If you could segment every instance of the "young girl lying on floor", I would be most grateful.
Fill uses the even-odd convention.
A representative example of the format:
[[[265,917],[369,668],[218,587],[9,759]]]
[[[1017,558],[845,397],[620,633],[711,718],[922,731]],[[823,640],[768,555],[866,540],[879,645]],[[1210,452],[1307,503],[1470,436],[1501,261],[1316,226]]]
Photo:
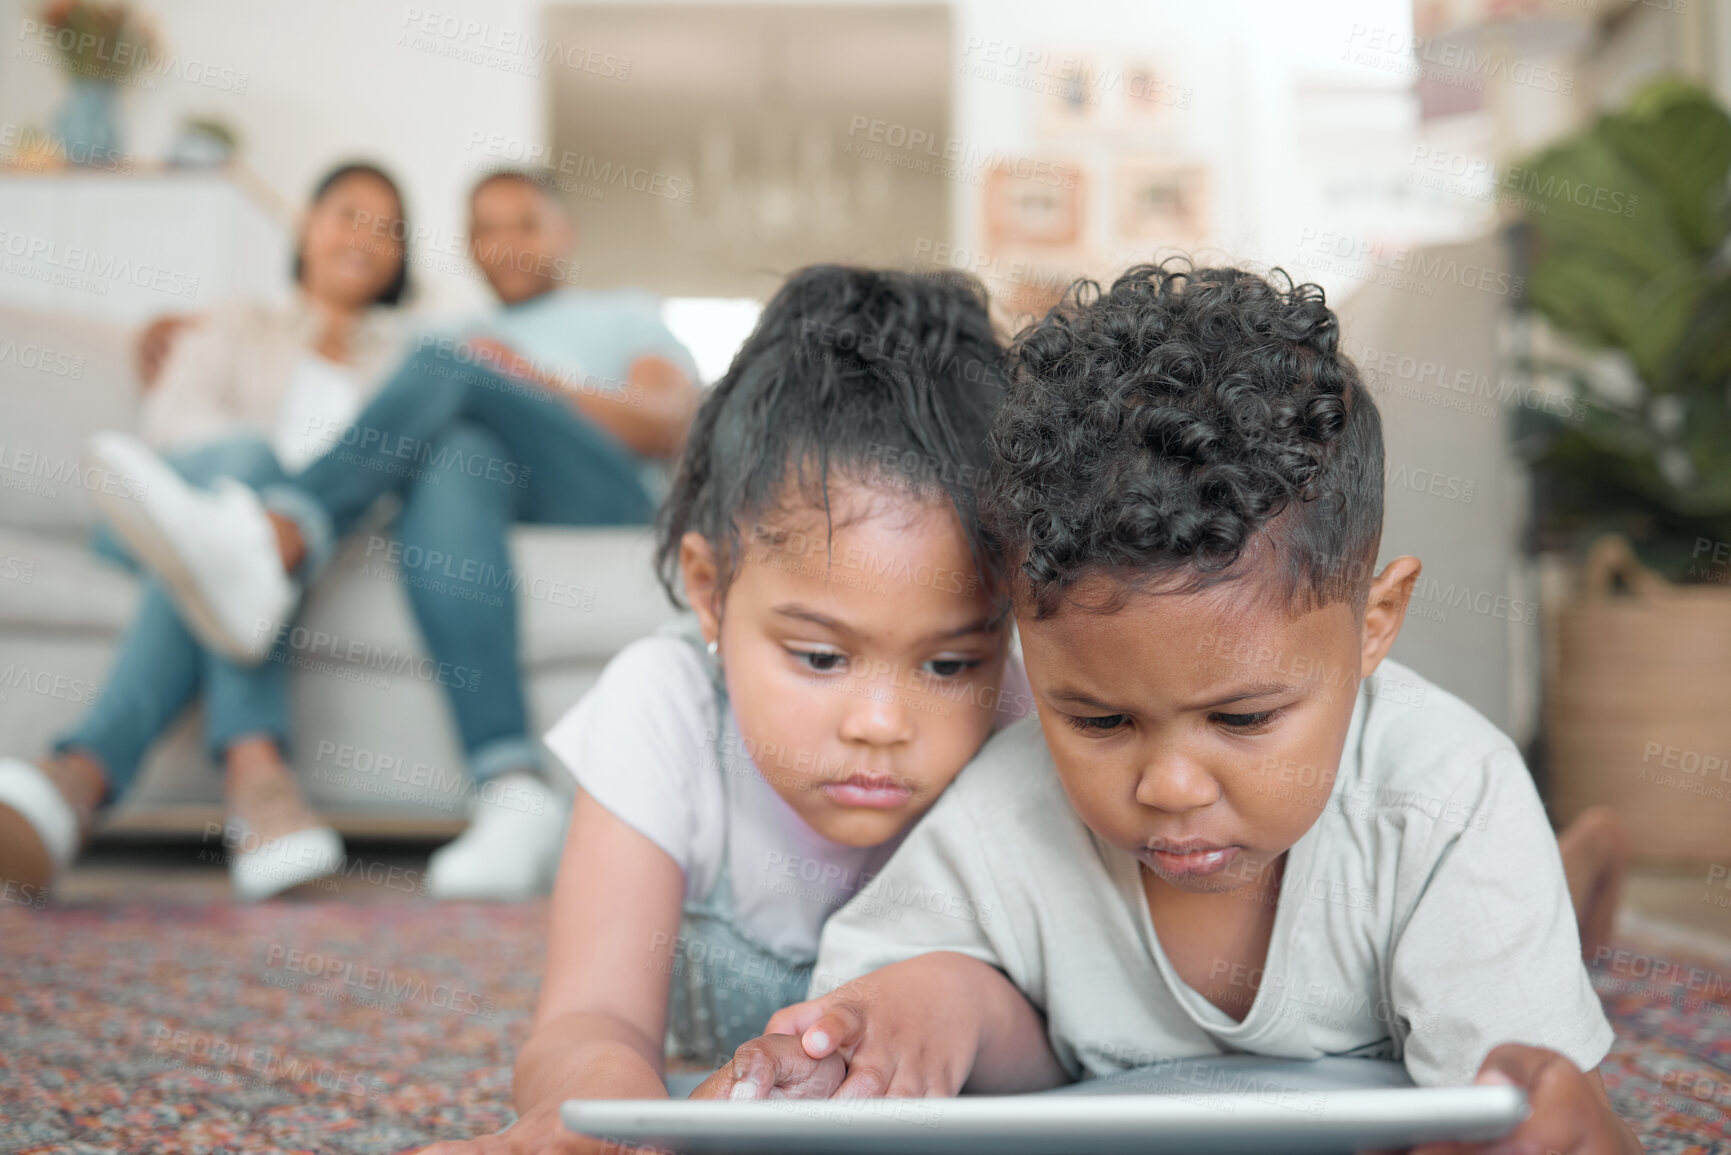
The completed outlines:
[[[569,1097],[664,1097],[664,1056],[709,1071],[762,1029],[775,1009],[805,998],[822,923],[867,881],[997,726],[1027,701],[1019,665],[1008,658],[1009,615],[993,553],[982,543],[973,498],[991,416],[1004,393],[999,350],[979,287],[968,280],[819,266],[796,274],[780,291],[698,415],[659,525],[660,577],[677,602],[676,582],[694,613],[660,635],[628,645],[546,739],[580,786],[552,903],[548,963],[533,1028],[514,1069],[518,1124],[500,1135],[433,1151],[581,1150],[594,1146],[563,1130],[556,1112]]]

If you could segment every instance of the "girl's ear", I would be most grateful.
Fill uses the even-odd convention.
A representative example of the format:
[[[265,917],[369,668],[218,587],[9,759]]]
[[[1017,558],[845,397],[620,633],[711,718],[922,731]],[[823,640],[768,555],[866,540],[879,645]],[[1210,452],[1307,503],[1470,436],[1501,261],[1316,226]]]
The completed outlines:
[[[681,537],[679,562],[686,600],[698,617],[701,631],[706,642],[718,644],[721,612],[719,564],[712,543],[699,532],[687,532]]]

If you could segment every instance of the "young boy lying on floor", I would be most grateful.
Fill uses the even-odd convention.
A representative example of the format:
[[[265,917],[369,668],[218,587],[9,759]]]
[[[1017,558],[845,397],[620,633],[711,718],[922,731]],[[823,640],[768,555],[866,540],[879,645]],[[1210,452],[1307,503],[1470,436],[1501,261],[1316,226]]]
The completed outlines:
[[[1613,1037],[1586,972],[1558,847],[1516,746],[1469,706],[1386,657],[1402,624],[1421,563],[1401,556],[1374,574],[1383,514],[1383,451],[1379,415],[1341,347],[1337,321],[1315,286],[1282,287],[1244,270],[1133,268],[1104,293],[1088,285],[1019,340],[1011,396],[997,419],[982,510],[1008,553],[1021,638],[1038,714],[992,739],[854,903],[831,918],[822,935],[819,971],[867,978],[782,1012],[699,1092],[705,1096],[922,1095],[1033,1090],[1165,1059],[1236,1051],[1302,1059],[1336,1055],[1399,1059],[1418,1085],[1510,1081],[1526,1089],[1534,1113],[1497,1152],[1638,1152],[1595,1072]],[[914,888],[959,901],[873,902]]]

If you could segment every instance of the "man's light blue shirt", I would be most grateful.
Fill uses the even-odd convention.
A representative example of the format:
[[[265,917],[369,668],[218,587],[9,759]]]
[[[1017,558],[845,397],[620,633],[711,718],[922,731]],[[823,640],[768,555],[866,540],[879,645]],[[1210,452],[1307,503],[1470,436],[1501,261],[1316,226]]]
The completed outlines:
[[[531,361],[538,372],[555,378],[568,387],[579,385],[600,392],[623,392],[630,363],[645,355],[661,356],[676,364],[695,380],[697,371],[689,353],[661,320],[658,297],[646,291],[567,288],[550,291],[518,304],[504,305],[468,328],[469,335],[494,337]]]

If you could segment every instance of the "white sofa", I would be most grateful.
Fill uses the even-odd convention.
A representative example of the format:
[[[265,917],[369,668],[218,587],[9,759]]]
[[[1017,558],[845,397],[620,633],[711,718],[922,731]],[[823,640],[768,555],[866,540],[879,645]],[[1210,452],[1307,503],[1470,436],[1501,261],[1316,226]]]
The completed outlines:
[[[138,392],[131,361],[133,330],[93,321],[0,308],[0,752],[34,758],[92,702],[138,599],[139,582],[131,573],[92,554],[87,543],[96,516],[86,488],[103,482],[80,469],[80,448],[90,431],[131,426]],[[311,595],[300,623],[344,641],[315,652],[317,669],[296,668],[291,676],[295,763],[313,803],[347,833],[439,833],[461,825],[464,762],[441,688],[431,681],[341,657],[356,640],[391,655],[425,654],[402,590],[390,577],[388,557],[361,534],[351,539]],[[512,536],[513,564],[533,588],[555,581],[581,592],[555,600],[522,599],[523,672],[536,735],[576,700],[621,645],[658,627],[672,612],[652,576],[648,531],[555,529],[519,526]],[[196,830],[220,812],[220,780],[200,746],[195,706],[154,750],[137,783],[108,821],[115,830]]]

